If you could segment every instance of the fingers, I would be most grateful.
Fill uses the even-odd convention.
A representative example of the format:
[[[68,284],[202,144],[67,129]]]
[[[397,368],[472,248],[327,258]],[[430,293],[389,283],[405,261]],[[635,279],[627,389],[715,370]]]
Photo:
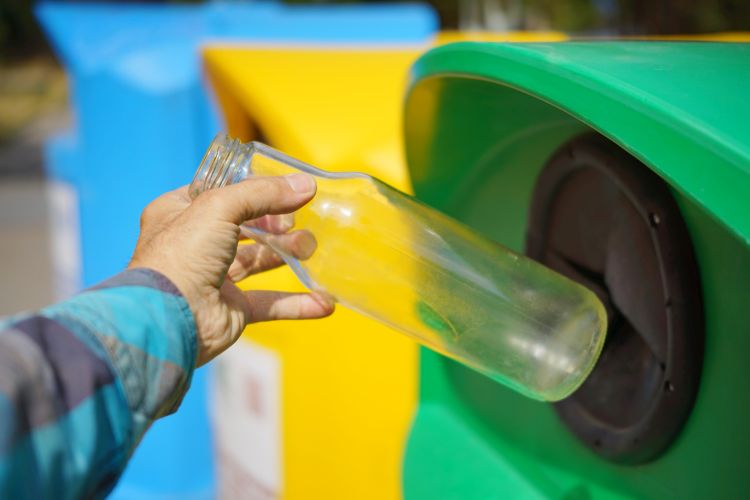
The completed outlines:
[[[294,227],[294,214],[266,215],[254,220],[245,222],[244,225],[257,228],[269,233],[278,234],[286,233],[287,232]]]
[[[295,220],[294,213],[288,214],[266,215],[254,220],[246,221],[240,226],[241,231],[238,237],[238,241],[249,239],[254,239],[254,235],[247,228],[256,228],[268,233],[277,234],[282,234],[287,232],[294,227]]]
[[[248,323],[254,323],[263,321],[280,320],[312,319],[325,317],[331,314],[335,308],[335,304],[332,298],[319,292],[307,293],[292,293],[272,291],[250,291],[245,293],[248,303],[250,317]]]
[[[262,244],[252,244],[250,245],[239,245],[234,261],[230,266],[227,275],[233,282],[237,282],[251,275],[276,268],[284,264],[282,257],[267,246]]]
[[[236,283],[250,275],[276,268],[284,263],[283,258],[270,247],[264,244],[239,245],[234,261],[228,271],[229,278]],[[287,234],[267,236],[266,240],[285,253],[301,260],[310,259],[317,247],[317,242],[310,231],[300,230]]]
[[[212,214],[232,223],[239,225],[245,221],[255,219],[270,214],[283,214],[292,212],[305,204],[314,196],[316,188],[315,180],[307,174],[294,174],[282,177],[259,177],[247,180],[228,186],[203,193],[196,198],[197,204],[209,204]]]

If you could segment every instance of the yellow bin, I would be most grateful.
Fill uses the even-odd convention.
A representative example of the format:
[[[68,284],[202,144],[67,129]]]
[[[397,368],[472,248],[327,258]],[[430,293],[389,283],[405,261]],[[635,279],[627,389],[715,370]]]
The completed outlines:
[[[254,492],[256,497],[389,499],[400,497],[400,457],[417,397],[417,349],[408,338],[340,306],[331,318],[303,323],[281,322],[253,325],[247,329],[242,342],[218,360],[214,387],[214,418],[220,495],[230,497]],[[211,47],[204,50],[205,69],[231,134],[245,140],[258,139],[312,164],[331,170],[360,170],[376,176],[405,191],[410,189],[401,151],[401,99],[409,66],[422,51],[418,49],[318,49],[251,47]],[[290,270],[283,268],[248,279],[242,287],[260,289],[303,290]]]
[[[401,460],[406,437],[417,400],[417,347],[409,338],[340,306],[331,318],[303,323],[281,322],[251,325],[239,344],[220,357],[216,365],[212,404],[217,453],[219,496],[229,497],[305,499],[401,499]],[[231,45],[204,48],[205,71],[230,133],[244,140],[260,140],[316,166],[330,170],[357,170],[369,173],[408,193],[411,189],[402,152],[401,106],[410,65],[428,46],[393,48],[358,47],[354,48],[321,47],[313,48]],[[303,290],[290,270],[284,268],[247,279],[241,286],[256,289]],[[563,40],[558,33],[494,35],[449,33],[438,37],[435,43],[467,39],[498,40]]]

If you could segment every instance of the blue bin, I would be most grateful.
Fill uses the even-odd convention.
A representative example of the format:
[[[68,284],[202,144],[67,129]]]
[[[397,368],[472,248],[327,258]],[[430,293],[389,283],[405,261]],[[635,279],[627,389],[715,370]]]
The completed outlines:
[[[434,12],[425,5],[285,6],[278,3],[177,5],[70,4],[48,2],[37,6],[37,14],[69,75],[75,127],[49,140],[46,148],[47,172],[52,182],[65,186],[66,199],[74,198],[76,209],[64,211],[79,219],[55,225],[69,234],[55,240],[69,243],[64,255],[80,251],[80,271],[70,257],[59,273],[63,293],[94,284],[124,269],[137,239],[140,213],[147,203],[160,194],[189,182],[207,144],[222,124],[211,105],[200,76],[199,47],[208,40],[254,42],[261,41],[345,43],[412,43],[425,41],[434,34],[438,24]],[[179,413],[156,423],[143,440],[112,498],[204,498],[213,497],[213,464],[205,394],[207,370],[199,370]]]

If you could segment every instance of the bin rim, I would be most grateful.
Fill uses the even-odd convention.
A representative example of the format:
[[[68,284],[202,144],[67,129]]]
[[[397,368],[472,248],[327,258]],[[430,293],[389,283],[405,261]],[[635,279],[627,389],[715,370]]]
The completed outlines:
[[[750,244],[750,100],[742,97],[741,90],[750,79],[750,53],[750,43],[622,41],[590,41],[586,42],[523,43],[459,42],[432,49],[417,60],[411,71],[406,101],[421,82],[432,79],[462,78],[488,81],[531,96],[563,111],[607,137],[650,167],[673,187],[695,201],[746,244]]]

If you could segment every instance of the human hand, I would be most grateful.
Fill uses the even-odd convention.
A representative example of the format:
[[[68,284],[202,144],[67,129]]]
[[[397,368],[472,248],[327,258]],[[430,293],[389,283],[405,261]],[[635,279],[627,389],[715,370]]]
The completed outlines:
[[[267,246],[258,243],[238,246],[240,224],[249,221],[281,234],[274,236],[295,258],[306,259],[314,252],[316,244],[311,234],[304,231],[285,232],[284,218],[273,215],[291,213],[307,203],[315,195],[316,187],[313,177],[303,174],[295,174],[284,177],[263,177],[246,180],[236,184],[204,192],[191,201],[186,186],[161,196],[148,205],[141,216],[141,232],[129,268],[150,268],[163,274],[175,284],[185,297],[193,313],[198,333],[199,350],[197,366],[201,366],[222,352],[236,341],[247,324],[262,321],[284,319],[307,319],[325,317],[333,312],[334,304],[331,298],[321,293],[289,293],[273,291],[241,291],[234,283],[250,275],[283,265],[283,260]]]

